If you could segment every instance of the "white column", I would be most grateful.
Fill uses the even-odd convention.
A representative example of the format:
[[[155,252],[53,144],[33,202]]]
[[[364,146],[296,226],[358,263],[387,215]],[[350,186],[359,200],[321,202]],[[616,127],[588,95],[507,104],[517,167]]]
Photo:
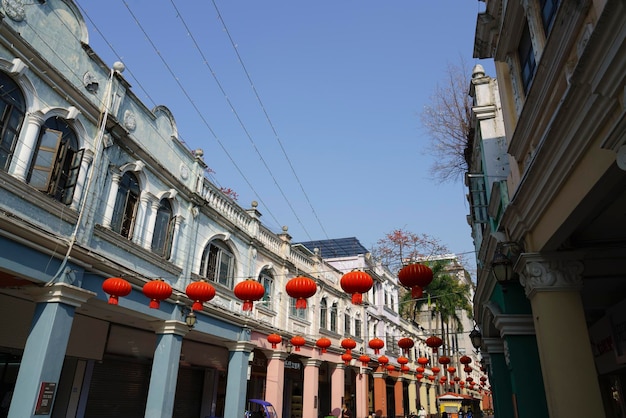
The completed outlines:
[[[29,113],[27,116],[27,123],[24,132],[21,136],[23,140],[18,142],[13,159],[11,163],[12,169],[12,174],[21,181],[26,181],[26,177],[29,167],[30,161],[34,153],[40,129],[44,122],[43,114],[42,116],[39,112],[36,113]]]
[[[91,164],[94,158],[94,154],[92,150],[86,150],[84,154],[83,158],[81,162],[81,166],[74,193],[71,207],[74,209],[78,208],[81,201],[87,198],[83,196],[83,192],[85,188],[86,184],[85,184],[89,170],[92,169]]]
[[[143,247],[151,251],[151,244],[154,232],[157,212],[159,207],[159,201],[153,200],[150,205],[150,210],[147,217],[144,218],[146,223],[144,228],[145,234],[143,241]]]
[[[112,173],[111,178],[112,180],[107,200],[103,219],[102,224],[105,228],[111,228],[111,224],[118,191],[120,182],[122,177],[119,173]]]
[[[184,229],[184,222],[183,224],[184,218],[181,216],[176,216],[174,222],[174,229],[172,237],[172,242],[170,254],[170,260],[172,263],[176,263],[177,258],[178,247],[178,243]]]

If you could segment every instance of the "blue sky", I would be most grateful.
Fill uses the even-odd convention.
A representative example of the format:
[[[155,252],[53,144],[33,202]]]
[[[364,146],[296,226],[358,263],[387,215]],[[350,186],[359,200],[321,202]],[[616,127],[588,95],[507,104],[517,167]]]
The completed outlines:
[[[481,5],[477,0],[314,0],[248,0],[164,1],[132,0],[96,1],[77,1],[90,30],[90,45],[109,66],[119,59],[127,66],[124,76],[147,106],[166,105],[174,114],[181,139],[192,149],[202,148],[216,185],[236,190],[239,204],[246,208],[257,199],[264,224],[277,233],[286,224],[295,242],[355,236],[369,249],[388,232],[400,228],[437,237],[455,253],[472,252],[473,246],[466,218],[468,211],[463,183],[441,185],[430,179],[429,169],[433,158],[425,152],[429,139],[418,118],[422,108],[428,103],[436,84],[443,82],[446,65],[464,60],[471,66],[480,62],[493,77],[492,63],[473,60],[472,53],[476,17]]]

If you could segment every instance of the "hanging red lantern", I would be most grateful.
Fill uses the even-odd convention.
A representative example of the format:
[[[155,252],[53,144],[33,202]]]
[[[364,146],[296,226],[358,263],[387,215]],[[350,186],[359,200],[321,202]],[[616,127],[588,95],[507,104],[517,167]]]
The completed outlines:
[[[472,372],[473,371],[471,366],[465,366],[464,369],[464,371],[468,374]]]
[[[408,364],[409,360],[408,358],[402,356],[397,358],[397,362],[401,365],[403,365]]]
[[[122,278],[118,277],[112,277],[105,279],[102,285],[102,288],[104,292],[110,295],[108,300],[108,304],[117,305],[118,303],[118,298],[126,296],[133,290],[129,282]]]
[[[403,338],[399,339],[397,344],[402,350],[405,355],[409,353],[408,352],[414,345],[414,341],[410,338]]]
[[[331,340],[325,337],[320,337],[316,342],[316,346],[320,348],[322,353],[326,353],[328,348],[331,346]]]
[[[485,376],[481,376],[480,379],[481,382],[483,382],[487,381],[487,377]]]
[[[423,366],[419,366],[416,368],[416,372],[419,373],[423,373],[425,372],[425,368]]]
[[[435,353],[436,353],[438,348],[443,344],[443,340],[439,337],[433,335],[433,336],[430,337],[426,339],[426,345],[432,348],[434,354]]]
[[[314,280],[307,277],[299,276],[294,278],[293,278],[287,282],[285,289],[288,295],[296,299],[296,309],[306,309],[307,305],[307,298],[312,297],[317,292],[317,286]]]
[[[411,289],[411,293],[412,299],[421,299],[423,296],[423,288],[419,286],[413,286]]]
[[[409,373],[410,371],[410,367],[406,365],[402,365],[401,368],[400,367],[402,373]]]
[[[435,380],[435,376],[433,375],[429,375],[428,378],[428,380],[433,381]]]
[[[450,363],[451,361],[450,357],[446,356],[440,356],[438,360],[439,363],[443,365],[446,365]]]
[[[425,366],[429,363],[429,359],[425,357],[419,357],[417,361],[419,365]]]
[[[352,303],[359,306],[362,302],[362,294],[368,292],[373,285],[373,280],[371,276],[363,271],[354,270],[343,275],[340,281],[340,285],[345,292],[352,294]]]
[[[342,355],[341,357],[344,362],[345,365],[349,365],[352,359],[352,355],[348,352],[347,352],[343,354]]]
[[[436,366],[432,366],[434,367],[431,367],[431,372],[432,370],[433,374],[437,375],[442,370],[438,367]]]
[[[399,281],[406,287],[411,289],[413,299],[421,298],[423,294],[423,288],[429,285],[433,279],[433,271],[427,266],[422,264],[417,263],[413,264],[410,264],[402,268],[399,273],[398,276]]]
[[[448,373],[452,374],[456,373],[456,367],[452,366],[449,366],[447,369]]]
[[[268,335],[267,339],[270,344],[271,342],[271,348],[276,349],[278,344],[282,342],[282,338],[280,335],[273,333],[275,334],[272,334]]]
[[[470,364],[472,361],[472,360],[469,356],[465,355],[459,359],[459,361],[460,363],[466,365]]]
[[[236,297],[244,302],[242,310],[245,311],[251,311],[253,308],[253,302],[258,300],[262,298],[265,293],[265,289],[261,283],[255,280],[251,279],[247,279],[239,283],[235,286],[233,290]]]
[[[363,367],[367,367],[368,366],[371,359],[370,358],[370,357],[364,354],[359,357],[359,361],[361,362]]]
[[[463,387],[465,386],[465,381],[460,381],[459,384],[462,388]]]
[[[456,382],[459,382],[461,380],[460,377],[456,376],[452,379]]]
[[[445,375],[441,377],[440,380],[440,381],[445,382],[447,381],[447,375],[446,377]]]
[[[468,377],[466,377],[466,381],[469,382],[473,382],[473,378],[470,376]]]
[[[374,352],[377,356],[380,352],[380,348],[381,350],[384,346],[384,341],[378,338],[374,338],[369,341],[369,347],[373,349],[374,349]]]
[[[419,374],[416,374],[416,378],[419,380],[423,379],[424,377],[425,376],[421,373],[417,373]]]
[[[205,280],[201,280],[190,283],[186,288],[186,293],[189,298],[194,301],[192,305],[192,310],[202,310],[202,304],[209,301],[213,299],[216,293],[215,288]]]
[[[351,350],[355,348],[356,346],[356,341],[355,341],[350,338],[346,338],[341,341],[341,344],[342,348],[346,349],[348,353],[351,353]]]
[[[295,351],[300,351],[300,347],[305,345],[306,341],[305,340],[302,336],[293,336],[290,341],[293,346],[295,347]]]
[[[143,292],[146,297],[150,298],[150,302],[149,307],[152,309],[158,309],[160,305],[160,301],[164,300],[171,296],[172,292],[172,287],[166,282],[162,279],[156,279],[146,283],[143,287]]]
[[[394,372],[395,370],[395,366],[390,364],[386,366],[387,371],[390,372]]]
[[[389,363],[389,359],[385,356],[383,355],[384,356],[380,356],[377,361],[378,361],[379,364],[384,366],[385,365]]]

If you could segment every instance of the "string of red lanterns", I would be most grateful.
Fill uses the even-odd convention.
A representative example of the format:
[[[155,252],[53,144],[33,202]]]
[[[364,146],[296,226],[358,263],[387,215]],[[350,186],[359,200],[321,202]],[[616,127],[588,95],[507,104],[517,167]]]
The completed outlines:
[[[345,292],[352,294],[352,304],[359,305],[362,303],[362,294],[368,292],[373,285],[373,278],[368,274],[359,270],[354,270],[344,274],[340,281],[340,285]]]

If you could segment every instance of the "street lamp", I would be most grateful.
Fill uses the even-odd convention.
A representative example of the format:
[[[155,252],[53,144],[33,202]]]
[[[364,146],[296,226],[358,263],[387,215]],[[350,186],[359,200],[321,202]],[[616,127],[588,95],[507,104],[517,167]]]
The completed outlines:
[[[470,332],[469,336],[472,344],[474,348],[478,350],[481,347],[482,343],[482,335],[480,331],[475,328]]]

